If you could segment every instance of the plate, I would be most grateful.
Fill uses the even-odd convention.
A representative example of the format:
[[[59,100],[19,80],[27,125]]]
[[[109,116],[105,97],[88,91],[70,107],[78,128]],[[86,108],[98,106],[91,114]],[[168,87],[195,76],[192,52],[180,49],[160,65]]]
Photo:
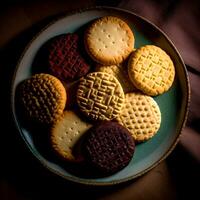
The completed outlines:
[[[12,111],[16,125],[23,139],[35,157],[47,168],[54,173],[68,180],[80,183],[94,185],[111,185],[127,181],[135,178],[147,172],[167,157],[174,148],[177,143],[183,127],[185,123],[187,114],[190,94],[189,83],[186,68],[180,55],[168,37],[157,27],[145,19],[131,12],[122,9],[107,7],[96,7],[72,13],[62,17],[54,21],[46,27],[39,33],[33,39],[28,45],[19,61],[13,78],[11,99],[12,101]],[[111,176],[100,178],[86,178],[71,172],[70,168],[65,166],[49,154],[47,148],[46,151],[41,148],[42,139],[40,142],[39,138],[35,137],[35,133],[26,127],[25,124],[20,116],[20,110],[17,109],[17,100],[16,89],[20,82],[29,77],[34,73],[34,64],[36,56],[41,47],[50,39],[57,35],[69,32],[74,32],[80,29],[95,19],[107,15],[114,15],[126,20],[132,29],[135,35],[135,47],[137,48],[146,44],[153,44],[158,46],[165,50],[170,56],[174,63],[176,71],[175,81],[169,91],[154,98],[160,108],[162,116],[162,121],[161,126],[158,132],[153,138],[146,142],[137,145],[134,156],[129,165],[119,172]]]

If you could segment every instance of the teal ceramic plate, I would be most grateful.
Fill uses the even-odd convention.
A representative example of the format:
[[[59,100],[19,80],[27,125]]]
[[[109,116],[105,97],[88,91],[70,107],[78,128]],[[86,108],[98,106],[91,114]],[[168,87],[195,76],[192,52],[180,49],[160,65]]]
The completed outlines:
[[[109,185],[124,182],[140,176],[154,167],[169,155],[177,143],[187,115],[189,100],[189,82],[185,66],[179,54],[174,46],[167,36],[153,24],[129,11],[115,8],[103,7],[98,7],[76,12],[56,20],[41,31],[30,43],[25,50],[19,62],[14,76],[12,88],[12,108],[15,122],[20,133],[26,144],[37,159],[46,167],[51,171],[66,179],[85,184],[98,185]],[[21,112],[17,110],[16,101],[16,88],[21,81],[31,76],[34,70],[33,67],[33,63],[37,53],[42,46],[51,38],[62,33],[75,32],[92,20],[107,15],[112,15],[117,16],[127,21],[135,34],[136,48],[146,44],[153,44],[158,46],[165,50],[171,57],[174,63],[176,71],[176,76],[173,85],[169,91],[164,94],[154,98],[159,105],[162,115],[162,122],[158,133],[150,140],[141,144],[137,145],[135,153],[132,160],[127,167],[114,175],[102,178],[85,178],[74,174],[58,161],[52,157],[48,155],[47,151],[41,151],[39,138],[34,138],[34,133],[25,127],[23,122],[19,116]]]

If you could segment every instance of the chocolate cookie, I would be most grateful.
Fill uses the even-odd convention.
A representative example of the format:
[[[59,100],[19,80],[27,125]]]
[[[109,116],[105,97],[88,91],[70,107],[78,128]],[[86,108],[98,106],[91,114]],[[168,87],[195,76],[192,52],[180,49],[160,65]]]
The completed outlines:
[[[133,138],[127,129],[116,122],[102,122],[102,123],[92,128],[88,131],[88,135],[86,135],[85,141],[83,146],[84,150],[83,150],[86,160],[94,167],[95,171],[100,172],[104,175],[109,175],[114,173],[118,171],[127,166],[131,159],[134,153],[135,145]]]
[[[83,57],[81,53],[79,38],[77,34],[73,34],[69,33],[67,34],[58,36],[54,39],[52,41],[49,47],[49,54],[48,61],[50,68],[50,70],[53,75],[66,82],[72,81],[77,79],[85,75],[89,71],[90,67],[89,65]]]

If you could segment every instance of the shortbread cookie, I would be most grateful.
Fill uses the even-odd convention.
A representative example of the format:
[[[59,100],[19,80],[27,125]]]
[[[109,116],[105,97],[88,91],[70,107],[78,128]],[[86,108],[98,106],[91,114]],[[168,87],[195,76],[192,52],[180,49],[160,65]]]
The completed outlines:
[[[101,174],[110,175],[118,171],[127,166],[131,159],[132,159],[135,148],[135,144],[133,139],[130,133],[127,129],[116,122],[104,122],[99,125],[92,127],[88,132],[85,138],[85,141],[83,147],[83,151],[85,155],[85,159],[93,166],[95,170]]]
[[[67,98],[65,89],[60,80],[53,76],[48,74],[37,74],[26,80],[20,85],[20,96],[22,104],[28,116],[32,119],[43,123],[50,124],[51,124],[58,120],[61,116],[65,107],[66,101]]]
[[[71,81],[76,80],[88,73],[90,69],[90,67],[86,60],[83,56],[83,54],[80,46],[79,37],[77,34],[73,33],[73,34],[69,33],[64,35],[60,35],[54,38],[49,46],[49,56],[48,60],[51,73],[60,79],[66,82],[70,82]]]
[[[172,61],[170,57],[160,48],[156,46],[152,45],[147,45],[140,48],[133,52],[134,53],[130,56],[128,68],[129,76],[134,85],[140,90],[146,94],[151,96],[155,96],[163,93],[167,91],[171,86],[174,80],[175,73],[175,69]]]
[[[99,19],[98,19],[90,25],[85,34],[84,41],[86,49],[91,58],[97,62],[106,65],[111,65],[120,63],[127,58],[132,51],[133,51],[134,45],[134,36],[132,31],[125,21],[124,23],[122,19],[112,16],[107,16]]]
[[[94,120],[110,120],[117,117],[119,113],[120,113],[123,106],[124,100],[124,93],[122,88],[118,80],[113,76],[107,73],[101,72],[94,72],[89,74],[85,77],[80,80],[80,83],[77,92],[77,101],[80,108],[83,113],[87,116]]]
[[[161,122],[161,115],[159,107],[152,97],[139,93],[127,93],[125,96],[125,101],[124,106],[121,113],[120,114],[117,119],[119,123],[126,127],[131,133],[136,142],[142,142],[151,138],[156,134],[159,129]]]
[[[104,72],[112,75],[116,77],[120,83],[123,89],[124,93],[126,93],[131,92],[136,90],[135,86],[133,84],[130,80],[128,74],[128,69],[126,65],[119,64],[117,65],[106,66],[104,65],[97,65],[95,69],[95,71]]]
[[[89,123],[80,118],[75,112],[71,111],[65,111],[62,119],[56,123],[52,129],[51,134],[51,142],[54,149],[60,156],[66,160],[71,161],[78,161],[78,156],[77,158],[75,154],[74,156],[74,148],[77,143],[83,135],[92,125]]]

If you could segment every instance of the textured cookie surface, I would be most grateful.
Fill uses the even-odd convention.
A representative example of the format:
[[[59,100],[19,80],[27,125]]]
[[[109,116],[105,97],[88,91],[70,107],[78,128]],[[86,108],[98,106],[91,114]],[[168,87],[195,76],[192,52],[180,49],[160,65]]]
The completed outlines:
[[[51,43],[49,47],[49,56],[48,60],[51,72],[54,75],[60,79],[64,81],[70,81],[75,80],[83,76],[89,71],[90,67],[89,65],[83,57],[81,53],[79,38],[77,34],[73,34],[67,33],[69,34],[57,36]]]
[[[51,134],[51,142],[54,149],[61,157],[69,161],[76,161],[79,159],[74,155],[73,150],[74,148],[77,143],[82,136],[91,126],[92,125],[87,122],[86,122],[82,119],[75,113],[72,111],[65,111],[62,119],[56,123],[52,129]]]
[[[126,93],[131,92],[136,90],[135,86],[133,84],[130,80],[128,74],[128,70],[127,66],[120,64],[118,65],[105,66],[103,65],[97,65],[95,69],[96,71],[103,72],[110,74],[117,78],[121,85],[123,89],[124,93]]]
[[[86,136],[84,146],[83,146],[86,158],[95,168],[104,174],[111,174],[116,172],[128,165],[133,155],[135,147],[134,141],[131,135],[128,130],[116,122],[104,122],[90,129]]]
[[[139,93],[127,93],[125,96],[125,102],[122,111],[117,119],[119,123],[126,127],[131,133],[136,142],[142,142],[151,138],[156,134],[159,129],[161,122],[161,115],[160,110],[157,104],[152,97]]]
[[[128,70],[130,79],[138,89],[139,89],[146,94],[151,96],[155,96],[163,93],[167,91],[171,86],[174,80],[175,72],[174,66],[172,61],[168,55],[160,48],[153,45],[147,45],[140,48],[139,48],[130,56]]]
[[[82,112],[87,116],[94,120],[110,120],[117,117],[119,113],[120,113],[123,106],[124,100],[124,93],[122,88],[120,84],[117,79],[113,76],[109,74],[101,72],[94,72],[89,74],[85,77],[80,80],[80,83],[77,92],[77,102]]]
[[[87,30],[85,34],[84,40],[86,49],[88,53],[96,62],[107,65],[117,64],[122,62],[122,61],[126,59],[133,50],[134,46],[134,38],[133,33],[127,23],[120,19],[116,17],[112,16],[107,16],[96,20]]]
[[[59,119],[63,113],[64,107],[65,109],[66,99],[66,92],[64,87],[60,81],[55,77],[51,75],[47,74],[36,74],[22,83],[20,89],[21,100],[24,108],[27,114],[33,119],[40,122],[48,124],[51,124]]]

